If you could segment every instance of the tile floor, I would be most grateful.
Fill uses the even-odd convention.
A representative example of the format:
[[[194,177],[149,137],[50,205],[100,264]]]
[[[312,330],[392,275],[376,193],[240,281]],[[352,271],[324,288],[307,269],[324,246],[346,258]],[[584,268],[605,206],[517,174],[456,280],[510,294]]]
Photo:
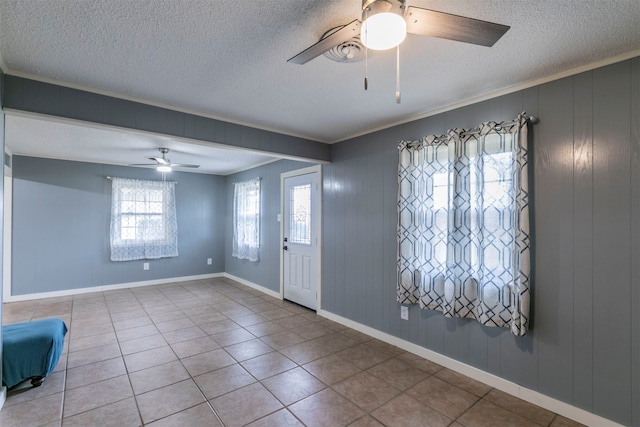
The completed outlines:
[[[183,426],[438,426],[577,426],[575,422],[513,397],[426,360],[316,315],[311,311],[225,279],[213,279],[3,304],[3,324],[56,316],[62,318],[69,328],[64,352],[55,372],[38,388],[31,388],[28,382],[11,389],[0,415],[0,426]]]

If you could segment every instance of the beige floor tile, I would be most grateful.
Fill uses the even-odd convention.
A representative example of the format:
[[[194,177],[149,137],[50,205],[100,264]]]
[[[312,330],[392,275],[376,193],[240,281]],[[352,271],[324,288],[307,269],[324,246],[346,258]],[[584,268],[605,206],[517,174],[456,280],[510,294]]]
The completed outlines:
[[[432,375],[444,368],[440,365],[430,361],[412,353],[405,352],[395,356],[395,358],[407,364],[428,374],[428,375]]]
[[[384,342],[377,339],[372,339],[368,341],[367,340],[366,345],[378,351],[393,357],[398,355],[404,353],[404,350],[390,344]]]
[[[407,394],[444,414],[453,419],[455,419],[466,411],[479,400],[479,397],[464,390],[439,379],[435,377],[430,377],[407,390]]]
[[[331,385],[343,380],[361,371],[358,367],[342,359],[336,355],[330,355],[303,365],[303,368],[322,381],[327,385]]]
[[[221,368],[235,364],[236,362],[229,354],[222,349],[217,349],[212,351],[198,354],[180,360],[191,376],[195,377]]]
[[[338,352],[358,344],[358,342],[338,332],[333,332],[315,339],[312,342],[332,352]]]
[[[117,357],[108,360],[90,364],[67,370],[66,385],[66,389],[69,390],[123,375],[127,373],[122,357]]]
[[[361,372],[334,385],[331,388],[354,403],[366,412],[370,412],[399,395],[400,391],[382,380],[366,372]]]
[[[192,326],[194,327],[189,327],[172,331],[163,332],[162,334],[166,340],[169,344],[173,344],[205,336],[208,336],[204,331],[197,326]]]
[[[401,390],[405,390],[413,386],[427,377],[427,374],[422,371],[418,370],[399,360],[392,358],[368,369],[367,371],[386,382]]]
[[[172,320],[156,323],[156,326],[161,333],[179,330],[191,327],[196,326],[190,318],[184,317],[184,318]]]
[[[514,427],[535,427],[539,425],[525,418],[482,399],[459,418],[457,421],[467,427],[491,427],[495,426]]]
[[[148,368],[172,361],[177,360],[177,357],[169,345],[165,345],[165,346],[124,356],[124,359],[129,373]]]
[[[268,321],[265,317],[255,313],[244,315],[234,317],[233,321],[239,325],[245,327],[249,326],[254,325]]]
[[[256,338],[254,335],[242,328],[237,328],[239,329],[235,329],[219,333],[212,335],[210,335],[220,346],[225,347],[233,345],[242,342],[248,341]]]
[[[228,319],[223,314],[216,311],[212,309],[208,306],[204,307],[209,311],[198,315],[189,315],[189,318],[197,325],[201,325],[215,322],[224,320]]]
[[[229,319],[223,320],[205,324],[199,325],[201,329],[209,335],[213,335],[232,330],[240,328],[240,325]]]
[[[112,321],[122,321],[139,317],[144,317],[148,315],[144,309],[140,308],[139,309],[128,311],[115,313],[111,312],[111,317]]]
[[[287,329],[280,325],[272,321],[265,321],[254,325],[244,326],[245,329],[250,332],[257,337],[263,337],[269,335],[285,332]]]
[[[239,363],[250,373],[259,380],[261,380],[286,371],[297,366],[298,365],[289,359],[277,352],[271,352]]]
[[[384,427],[383,425],[372,417],[368,415],[365,415],[365,416],[359,419],[353,423],[348,426],[350,427]]]
[[[170,345],[179,358],[186,358],[198,354],[214,350],[221,348],[213,339],[208,336],[204,336],[202,337],[172,344]]]
[[[275,412],[254,422],[247,425],[247,427],[304,427],[304,425],[297,419],[286,409],[282,409]]]
[[[331,426],[335,427],[348,425],[365,415],[364,412],[352,403],[331,389],[325,389],[298,402],[288,407],[289,410],[308,427],[320,427]]]
[[[235,364],[195,377],[194,380],[208,399],[213,399],[230,392],[256,382],[255,378],[252,376],[238,364]]]
[[[135,327],[133,328],[116,331],[116,335],[119,341],[121,342],[129,340],[134,339],[160,334],[157,328],[153,325],[144,325],[146,326]]]
[[[110,344],[103,346],[95,347],[70,353],[68,354],[67,364],[68,368],[73,368],[114,358],[122,356],[118,344]]]
[[[120,346],[122,354],[126,356],[127,355],[140,352],[142,351],[149,350],[167,345],[167,342],[162,335],[152,335],[146,337],[138,338],[120,342]]]
[[[264,354],[274,351],[273,349],[259,339],[254,338],[250,340],[229,346],[225,347],[225,350],[239,362]]]
[[[149,317],[137,317],[113,322],[113,328],[117,331],[143,326],[149,325],[153,323]]]
[[[391,427],[422,426],[420,427],[444,427],[449,425],[452,421],[451,419],[405,394],[402,394],[371,413],[372,416],[386,426]],[[495,424],[493,427],[499,426],[499,424]]]
[[[557,414],[550,425],[550,427],[584,427],[584,425],[578,422],[564,417]]]
[[[280,350],[280,352],[298,364],[302,365],[321,358],[331,354],[329,350],[321,347],[309,341],[303,343],[294,345]]]
[[[64,408],[64,416],[68,417],[122,400],[134,396],[127,375],[121,376],[65,391]]]
[[[472,379],[464,375],[446,368],[443,368],[434,375],[438,378],[463,389],[471,393],[481,397],[487,394],[491,389],[491,387],[478,381]]]
[[[146,369],[129,374],[130,381],[135,395],[137,395],[185,380],[191,377],[180,361],[174,361]]]
[[[225,425],[229,427],[240,427],[281,409],[282,407],[281,403],[259,383],[255,383],[211,400],[211,403]],[[252,402],[248,406],[246,402]]]
[[[7,391],[7,398],[4,404],[3,408],[23,403],[46,396],[59,393],[64,391],[65,383],[65,372],[57,372],[59,373],[54,373],[45,378],[45,379],[41,386],[34,388],[29,380],[19,384],[13,387]]]
[[[62,418],[63,393],[57,393],[55,394],[46,396],[36,399],[30,400],[20,404],[4,407],[0,413],[0,425],[3,427],[14,427],[41,426],[50,423],[56,422]]]
[[[360,344],[350,347],[337,353],[338,356],[362,369],[367,369],[389,359],[388,355],[373,349],[363,344]]]
[[[201,427],[205,426],[210,427],[223,427],[223,425],[213,411],[207,402],[198,405],[161,419],[148,424],[149,427]]]
[[[85,427],[89,426],[112,427],[130,427],[142,425],[136,403],[134,398],[127,398],[127,399],[107,405],[63,419],[63,423],[64,427]]]
[[[187,317],[185,313],[182,310],[176,309],[175,310],[163,312],[154,313],[150,313],[149,316],[154,323],[158,323],[175,320],[182,319]]]
[[[204,397],[191,379],[167,386],[136,396],[136,398],[143,422],[146,424],[176,413],[196,405],[205,401]]]
[[[518,414],[541,425],[547,426],[552,422],[556,414],[525,401],[493,388],[484,398],[484,399],[510,411]]]
[[[70,352],[72,352],[105,345],[117,343],[115,332],[106,332],[108,333],[94,335],[83,337],[70,339],[68,348]]]
[[[285,348],[297,344],[307,341],[307,339],[290,331],[286,331],[280,333],[264,336],[260,339],[271,347],[277,350]]]
[[[298,367],[266,379],[262,381],[262,384],[277,398],[285,405],[289,405],[309,396],[325,388],[327,386],[302,368]]]

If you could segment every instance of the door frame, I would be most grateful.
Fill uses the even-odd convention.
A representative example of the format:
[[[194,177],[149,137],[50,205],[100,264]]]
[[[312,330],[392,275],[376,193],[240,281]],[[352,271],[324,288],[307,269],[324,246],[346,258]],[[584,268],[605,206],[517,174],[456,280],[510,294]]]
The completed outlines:
[[[323,187],[322,174],[322,165],[315,165],[313,166],[281,173],[280,180],[280,213],[278,216],[280,224],[280,299],[284,301],[284,250],[282,249],[284,237],[284,203],[285,179],[311,173],[317,173],[318,183],[318,190],[316,193],[316,207],[313,213],[318,220],[317,227],[317,243],[314,256],[317,263],[316,276],[317,297],[316,304],[316,312],[320,312],[321,308],[322,280],[321,282],[322,272],[322,191]]]

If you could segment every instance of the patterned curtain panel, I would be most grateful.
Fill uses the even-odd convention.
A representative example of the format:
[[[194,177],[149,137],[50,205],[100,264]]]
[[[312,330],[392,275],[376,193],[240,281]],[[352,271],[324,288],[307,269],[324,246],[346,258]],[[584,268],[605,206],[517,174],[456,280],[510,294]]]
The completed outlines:
[[[233,227],[233,241],[232,256],[241,259],[246,259],[250,261],[259,261],[260,233],[260,179],[234,183]]]
[[[113,177],[112,182],[112,198],[110,236],[112,261],[127,261],[141,259],[153,259],[178,256],[178,237],[175,196],[175,182],[139,180]]]
[[[398,301],[403,304],[419,304],[421,308],[441,311],[448,317],[473,318],[487,326],[509,327],[514,335],[524,335],[528,330],[530,295],[530,258],[527,126],[526,116],[523,112],[515,121],[502,123],[488,122],[473,130],[455,129],[442,136],[429,136],[419,141],[401,142],[399,146],[398,237]]]

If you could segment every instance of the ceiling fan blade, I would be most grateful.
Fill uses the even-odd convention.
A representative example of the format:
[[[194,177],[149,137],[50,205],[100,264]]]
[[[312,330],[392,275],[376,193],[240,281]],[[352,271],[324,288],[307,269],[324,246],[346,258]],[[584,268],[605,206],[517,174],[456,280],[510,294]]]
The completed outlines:
[[[155,161],[159,164],[163,165],[167,165],[169,164],[169,160],[162,157],[148,157],[149,160],[151,160]]]
[[[178,164],[172,163],[167,166],[169,166],[173,168],[175,167],[178,168],[199,168],[200,166],[201,165],[189,164]]]
[[[159,165],[157,164],[151,164],[145,163],[147,164],[128,164],[128,166],[145,167],[156,167]]]
[[[302,65],[318,56],[348,40],[360,34],[360,29],[361,23],[356,19],[337,31],[328,36],[286,61],[293,63]]]
[[[408,33],[441,38],[491,47],[511,28],[509,26],[441,12],[410,6],[405,15]]]

